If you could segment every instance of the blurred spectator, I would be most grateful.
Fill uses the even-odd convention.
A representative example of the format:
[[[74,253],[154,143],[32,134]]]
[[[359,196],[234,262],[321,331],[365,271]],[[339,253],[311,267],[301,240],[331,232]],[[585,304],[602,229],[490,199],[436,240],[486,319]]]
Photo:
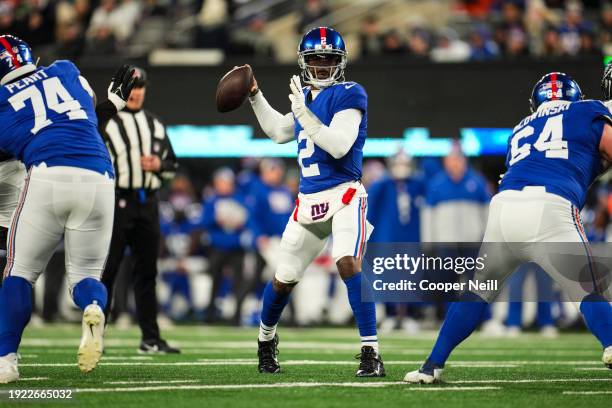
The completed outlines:
[[[581,33],[588,31],[592,31],[592,25],[587,21],[583,19],[583,12],[581,4],[578,2],[572,2],[567,4],[565,19],[560,28],[560,38],[562,47],[565,54],[572,56],[576,55],[579,53],[581,46]]]
[[[413,159],[401,150],[388,160],[389,176],[385,177],[371,185],[368,191],[368,219],[375,227],[369,242],[420,242],[420,209],[424,202],[426,186],[421,174],[417,173]],[[416,334],[420,329],[419,323],[412,316],[416,305],[393,303],[385,303],[385,319],[381,324],[381,330],[388,331],[400,328],[410,334]]]
[[[140,3],[135,0],[123,0],[120,5],[114,0],[102,0],[99,7],[94,11],[91,20],[87,33],[87,37],[90,44],[90,50],[94,53],[99,53],[98,49],[111,53],[117,48],[127,42],[133,32],[140,17],[141,9]]]
[[[383,43],[382,48],[383,54],[388,55],[406,55],[406,48],[404,44],[398,31],[396,30],[390,30],[383,35]]]
[[[513,1],[505,1],[502,6],[502,22],[496,26],[494,34],[496,43],[500,49],[501,53],[506,54],[514,55],[523,52],[517,48],[526,48],[526,32],[523,20],[522,10],[520,9],[518,4]]]
[[[408,38],[408,46],[409,56],[414,59],[425,60],[429,60],[430,46],[430,36],[428,32],[424,29],[420,28],[415,28],[410,31]]]
[[[268,21],[264,15],[257,15],[250,18],[250,19],[244,28],[239,28],[232,33],[232,40],[231,53],[238,55],[244,55],[271,58],[274,57],[272,43],[265,33],[265,29]]]
[[[195,196],[192,184],[186,176],[179,176],[172,180],[168,202],[160,202],[160,226],[162,237],[162,258],[171,258],[173,267],[162,273],[162,279],[168,284],[169,290],[168,299],[162,304],[162,309],[166,315],[179,319],[185,316],[174,316],[172,305],[174,298],[181,297],[187,305],[187,313],[194,313],[194,308],[191,293],[189,275],[195,271],[191,270],[189,258],[198,252],[200,224],[202,215],[202,205],[195,201]]]
[[[587,56],[591,55],[593,56],[597,56],[602,54],[601,50],[596,46],[594,33],[584,30],[586,31],[581,32],[580,37],[580,47],[578,55],[583,56]]]
[[[297,27],[298,33],[301,34],[310,29],[313,28],[312,25],[314,23],[328,14],[329,14],[330,10],[328,6],[327,1],[323,0],[305,0],[304,5],[301,12],[301,17]]]
[[[544,33],[543,47],[542,52],[542,56],[547,57],[557,57],[563,55],[563,50],[559,34],[556,28],[552,27],[548,27]]]
[[[17,20],[17,34],[32,47],[36,47],[54,42],[55,34],[55,4],[52,2],[48,2],[40,0],[26,0],[21,2],[15,12]]]
[[[382,52],[382,34],[380,30],[379,22],[377,17],[373,15],[370,15],[365,18],[362,21],[359,37],[362,57],[368,57],[380,55]]]
[[[255,244],[258,252],[255,276],[249,286],[247,293],[252,292],[259,288],[263,289],[263,274],[266,266],[271,276],[276,270],[277,262],[277,256],[280,246],[280,241],[288,220],[294,209],[294,195],[283,183],[285,172],[284,163],[278,159],[263,159],[260,164],[260,179],[254,183],[252,189],[254,201],[252,208],[252,216],[249,224],[255,239]]]
[[[363,185],[367,188],[374,183],[378,181],[383,178],[386,174],[386,169],[382,162],[377,159],[367,159],[363,165],[363,170],[362,181]]]
[[[244,248],[249,245],[246,227],[249,215],[243,196],[235,191],[235,176],[232,170],[228,168],[221,168],[214,173],[213,180],[214,194],[205,201],[203,213],[202,226],[208,234],[210,243],[209,270],[213,280],[211,291],[210,302],[207,309],[206,321],[210,323],[215,322],[219,316],[215,301],[227,268],[233,271],[233,287],[236,298],[236,309],[233,320],[233,324],[239,324],[241,320],[241,308],[246,292],[246,287],[243,277]]]
[[[482,240],[487,216],[488,203],[490,199],[490,194],[485,180],[481,175],[469,168],[467,159],[457,144],[444,159],[444,170],[431,180],[428,186],[426,200],[426,205],[423,211],[422,242],[478,242]]]
[[[8,2],[4,1],[0,3],[0,31],[3,33],[16,33],[16,23],[15,19],[14,6]]]
[[[368,192],[368,220],[376,227],[370,238],[370,242],[420,242],[420,209],[424,203],[426,185],[422,175],[417,172],[414,160],[402,150],[388,159],[389,174],[371,185]]]
[[[86,26],[91,15],[91,10],[89,0],[80,0],[70,1],[64,0],[59,2],[56,8],[56,36],[55,51],[59,58],[63,58],[74,59],[81,55],[85,46],[85,32]]]
[[[512,29],[507,33],[506,40],[505,52],[508,57],[513,58],[517,58],[529,56],[529,52],[527,42],[527,37],[524,31],[517,29]]]
[[[499,49],[496,43],[491,39],[488,31],[481,27],[472,31],[469,36],[469,43],[471,50],[470,59],[473,61],[484,61],[497,58],[499,54]]]
[[[602,8],[600,20],[600,41],[603,47],[612,44],[612,3],[605,3]]]
[[[470,57],[470,46],[465,42],[459,39],[458,34],[453,30],[449,28],[444,28],[439,32],[436,46],[432,49],[431,56],[432,60],[436,62],[460,62],[468,60]]]
[[[195,45],[200,48],[218,48],[225,49],[227,45],[227,26],[229,13],[227,0],[203,0],[202,6],[198,16],[198,26],[196,30]]]

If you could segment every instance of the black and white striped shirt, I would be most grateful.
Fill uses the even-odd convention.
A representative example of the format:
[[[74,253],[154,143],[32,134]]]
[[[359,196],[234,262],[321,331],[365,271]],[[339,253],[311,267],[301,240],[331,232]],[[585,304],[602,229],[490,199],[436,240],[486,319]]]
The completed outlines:
[[[145,110],[134,112],[124,109],[111,119],[105,125],[102,133],[108,148],[115,169],[116,187],[123,189],[138,189],[155,190],[160,188],[163,179],[173,178],[178,165],[174,152],[166,134],[164,125],[152,114]],[[141,167],[141,157],[146,155],[157,155],[161,160],[161,168],[159,172],[144,171]]]

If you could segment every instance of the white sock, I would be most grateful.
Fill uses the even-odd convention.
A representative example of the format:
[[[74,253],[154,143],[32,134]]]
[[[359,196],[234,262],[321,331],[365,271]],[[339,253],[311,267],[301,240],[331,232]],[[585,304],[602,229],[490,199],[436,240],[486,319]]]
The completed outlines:
[[[377,336],[362,336],[361,339],[361,346],[369,346],[373,347],[376,353],[378,354],[379,350],[379,346],[377,338]]]
[[[267,326],[261,322],[260,321],[259,335],[258,337],[259,341],[269,341],[273,339],[276,333],[276,329],[277,325],[271,326]]]

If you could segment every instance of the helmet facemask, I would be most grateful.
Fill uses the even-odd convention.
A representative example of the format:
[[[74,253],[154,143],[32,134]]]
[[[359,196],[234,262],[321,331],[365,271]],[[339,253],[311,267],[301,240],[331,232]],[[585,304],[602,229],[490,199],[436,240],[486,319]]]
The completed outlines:
[[[612,98],[612,63],[609,63],[605,68],[604,73],[601,84],[601,87],[604,94],[604,100],[611,100]]]
[[[330,86],[338,82],[344,81],[344,70],[346,66],[346,54],[344,51],[331,49],[329,50],[317,49],[319,50],[308,50],[298,53],[298,64],[302,71],[301,75],[304,83],[311,85],[319,90]]]

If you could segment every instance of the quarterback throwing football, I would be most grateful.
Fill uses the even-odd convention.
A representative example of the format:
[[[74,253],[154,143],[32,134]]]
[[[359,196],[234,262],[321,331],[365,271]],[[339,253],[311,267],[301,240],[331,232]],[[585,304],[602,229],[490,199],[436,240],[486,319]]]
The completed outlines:
[[[322,250],[329,236],[333,237],[332,254],[348,292],[349,300],[361,337],[360,365],[356,375],[360,377],[382,377],[385,373],[378,349],[374,303],[361,301],[361,262],[368,238],[373,228],[366,220],[367,194],[361,182],[363,148],[367,131],[367,94],[362,86],[354,82],[345,82],[346,52],[344,41],[339,33],[329,27],[320,27],[307,32],[299,44],[298,57],[301,75],[290,78],[291,113],[283,115],[271,107],[254,80],[249,99],[259,123],[268,137],[277,143],[286,143],[296,138],[298,145],[298,161],[301,168],[300,189],[296,206],[283,234],[274,279],[265,287],[258,343],[259,371],[263,373],[280,373],[280,367],[277,358],[278,337],[276,327],[293,287],[298,283],[307,267]]]

